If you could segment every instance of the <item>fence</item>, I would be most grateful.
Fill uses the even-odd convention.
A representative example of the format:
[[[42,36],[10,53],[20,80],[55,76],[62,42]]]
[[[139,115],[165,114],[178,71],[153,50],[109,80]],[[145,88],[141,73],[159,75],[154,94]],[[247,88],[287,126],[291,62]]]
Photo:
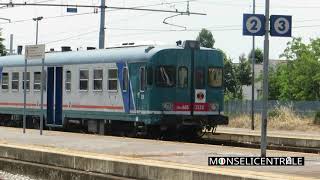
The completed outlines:
[[[281,106],[290,108],[295,112],[303,115],[312,114],[318,111],[320,111],[320,101],[283,101],[269,100],[268,103],[268,110],[270,111],[276,108]],[[251,101],[249,100],[230,100],[226,102],[225,101],[224,110],[226,114],[247,114],[251,113]],[[255,103],[254,109],[255,113],[261,113],[262,111],[263,101],[261,100],[256,100]]]

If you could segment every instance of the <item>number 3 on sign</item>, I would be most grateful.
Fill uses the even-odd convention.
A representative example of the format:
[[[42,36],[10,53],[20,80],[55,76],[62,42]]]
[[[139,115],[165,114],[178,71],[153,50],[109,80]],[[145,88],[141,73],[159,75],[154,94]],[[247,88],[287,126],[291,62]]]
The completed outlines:
[[[243,17],[243,35],[256,36],[263,36],[265,33],[265,16],[261,14],[244,14]]]
[[[270,27],[271,27],[270,31],[270,35],[273,36],[287,37],[291,37],[292,33],[292,18],[291,16],[277,15],[272,15],[270,18]]]

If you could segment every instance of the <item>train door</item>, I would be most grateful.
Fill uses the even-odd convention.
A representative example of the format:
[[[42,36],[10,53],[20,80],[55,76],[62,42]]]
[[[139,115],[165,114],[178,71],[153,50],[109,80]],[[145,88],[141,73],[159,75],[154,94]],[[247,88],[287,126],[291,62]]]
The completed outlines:
[[[131,87],[129,77],[129,72],[128,65],[124,63],[117,63],[118,71],[118,75],[120,82],[121,91],[123,100],[124,110],[126,113],[130,113],[130,109],[134,109],[132,107]]]
[[[63,124],[63,118],[62,113],[63,109],[63,68],[61,67],[48,67],[47,70],[47,122],[47,126],[62,126]]]
[[[180,54],[176,56],[177,62],[177,68],[176,66],[177,76],[175,101],[174,105],[173,110],[180,114],[182,113],[186,115],[190,115],[191,101],[191,94],[190,90],[191,86],[191,76],[192,78],[191,72],[192,74],[191,65],[191,51],[187,50],[180,50],[178,54]]]
[[[191,91],[193,105],[191,113],[197,115],[201,114],[206,111],[208,111],[208,105],[206,99],[206,92],[207,94],[206,87],[206,78],[208,62],[207,61],[207,53],[204,53],[204,52],[197,49],[192,49],[192,57],[193,81],[192,86],[193,84],[192,93]]]
[[[147,110],[147,103],[146,80],[146,68],[145,64],[139,63],[135,63],[130,65],[130,78],[132,81],[132,86],[134,97],[134,101],[136,112],[137,113],[143,113],[143,111]]]

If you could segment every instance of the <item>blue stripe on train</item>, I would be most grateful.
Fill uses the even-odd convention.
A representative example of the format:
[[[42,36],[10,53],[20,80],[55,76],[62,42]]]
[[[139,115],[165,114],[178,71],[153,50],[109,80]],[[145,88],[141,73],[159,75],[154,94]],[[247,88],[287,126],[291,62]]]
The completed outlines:
[[[0,80],[2,80],[2,75],[3,67],[0,67]]]
[[[127,91],[123,91],[123,83],[124,79],[123,74],[123,70],[125,66],[125,63],[123,62],[118,62],[117,64],[116,62],[118,69],[118,76],[121,90],[120,90],[122,94],[124,107],[126,113],[129,113],[131,108],[130,109],[130,105],[132,101],[132,99],[130,95],[130,84],[129,82],[128,89]]]
[[[56,81],[55,86],[56,84],[55,91],[55,125],[62,126],[63,124],[62,112],[63,104],[63,68],[61,67],[56,67]]]
[[[49,125],[53,125],[54,123],[54,79],[55,81],[54,74],[54,67],[48,67],[47,70],[47,124]]]

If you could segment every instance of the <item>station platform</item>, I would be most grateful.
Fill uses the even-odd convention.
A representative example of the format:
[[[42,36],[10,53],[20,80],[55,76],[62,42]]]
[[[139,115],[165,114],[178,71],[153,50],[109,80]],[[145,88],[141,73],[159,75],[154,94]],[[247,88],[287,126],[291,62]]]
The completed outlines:
[[[109,136],[104,136],[62,132],[50,131],[45,131],[41,137],[38,130],[27,130],[26,134],[22,134],[22,129],[0,127],[0,158],[4,158],[36,163],[97,173],[104,173],[124,177],[128,177],[136,179],[234,179],[320,179],[320,154],[303,153],[269,150],[267,152],[267,156],[288,156],[305,157],[305,166],[295,167],[262,167],[248,166],[226,167],[208,166],[208,156],[260,156],[260,150],[258,149],[211,145],[163,141]]]

